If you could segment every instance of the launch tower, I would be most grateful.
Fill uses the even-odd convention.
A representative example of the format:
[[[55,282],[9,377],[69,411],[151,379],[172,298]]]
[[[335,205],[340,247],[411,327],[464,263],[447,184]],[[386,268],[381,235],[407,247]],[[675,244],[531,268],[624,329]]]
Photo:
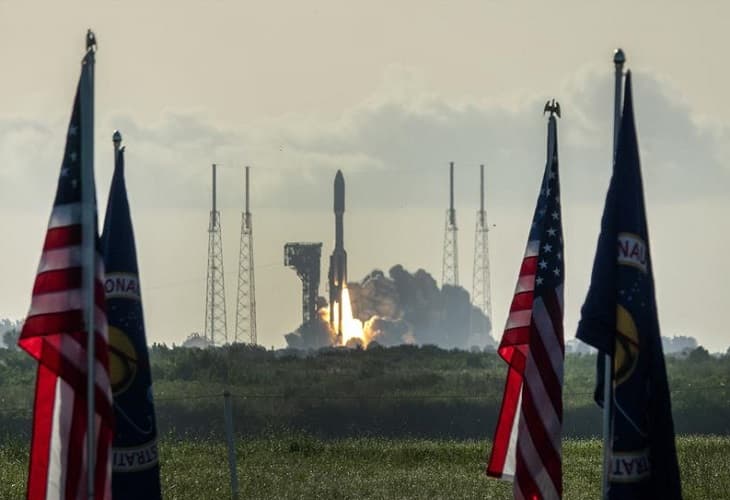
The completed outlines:
[[[490,271],[488,241],[488,227],[485,208],[484,195],[484,165],[480,165],[480,207],[477,212],[475,234],[472,299],[473,305],[481,309],[484,314],[488,317],[491,325],[492,320],[490,279]],[[487,331],[482,332],[471,332],[474,333],[490,333]]]
[[[458,273],[458,247],[456,218],[456,214],[454,206],[454,163],[450,161],[450,203],[449,208],[446,213],[446,218],[444,236],[442,274],[442,286],[446,284],[451,285],[458,286],[459,282]]]
[[[212,206],[210,217],[208,233],[209,237],[206,293],[205,338],[213,345],[221,345],[228,342],[226,316],[222,246],[222,239],[219,213],[216,206],[216,165],[212,164]]]
[[[256,308],[254,266],[252,220],[251,213],[249,209],[249,167],[245,166],[245,210],[242,214],[239,259],[237,303],[235,333],[234,342],[248,342],[253,345],[257,344],[256,319]]]

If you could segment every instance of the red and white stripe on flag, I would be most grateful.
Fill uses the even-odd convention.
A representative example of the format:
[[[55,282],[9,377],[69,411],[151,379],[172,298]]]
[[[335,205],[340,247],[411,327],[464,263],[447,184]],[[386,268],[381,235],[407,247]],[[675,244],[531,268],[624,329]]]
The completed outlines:
[[[514,481],[515,498],[538,499],[562,498],[561,475],[562,379],[563,349],[558,343],[555,326],[558,321],[562,331],[562,284],[548,302],[539,296],[535,301],[533,295],[538,242],[534,241],[529,244],[521,269],[505,332],[498,353],[509,365],[504,394],[487,471],[490,476]],[[541,493],[534,496],[522,490]],[[530,342],[533,337],[538,337],[537,341]]]
[[[539,241],[532,241],[528,244],[521,268],[503,337],[499,347],[499,354],[509,365],[502,405],[498,421],[491,455],[487,471],[490,476],[512,480],[516,471],[516,448],[519,425],[523,379],[528,353],[534,287]]]
[[[54,205],[33,290],[31,306],[18,344],[38,361],[31,455],[27,499],[86,499],[87,485],[86,439],[87,435],[87,334],[84,327],[81,246],[82,234],[80,202]],[[111,473],[110,450],[112,435],[112,400],[108,370],[107,327],[104,309],[103,262],[97,253],[95,271],[95,326],[96,350],[95,382],[96,432],[95,498],[111,499]]]
[[[513,481],[514,497],[518,499],[558,499],[562,497],[562,476],[561,453],[563,363],[564,355],[563,328],[563,247],[559,193],[557,150],[557,138],[554,117],[551,117],[548,140],[549,154],[542,186],[525,254],[522,263],[506,326],[498,352],[508,365],[508,372],[490,458],[487,468],[487,475]]]
[[[94,60],[93,37],[90,31],[67,134],[65,150],[52,211],[32,294],[31,307],[17,344],[38,361],[27,493],[28,500],[68,500],[89,499],[89,481],[94,486],[94,500],[111,500],[112,397],[109,376],[108,338],[105,304],[103,260],[99,254],[93,174],[92,142],[93,138],[93,68]],[[89,367],[94,370],[93,399],[95,413],[90,422],[88,395]],[[92,367],[88,366],[88,328],[93,328],[94,358]],[[87,443],[94,443],[94,470],[90,472]],[[93,245],[93,257],[83,258],[83,245]],[[91,312],[94,325],[86,325]],[[91,286],[93,276],[93,291],[83,285]],[[95,434],[87,440],[90,431]]]

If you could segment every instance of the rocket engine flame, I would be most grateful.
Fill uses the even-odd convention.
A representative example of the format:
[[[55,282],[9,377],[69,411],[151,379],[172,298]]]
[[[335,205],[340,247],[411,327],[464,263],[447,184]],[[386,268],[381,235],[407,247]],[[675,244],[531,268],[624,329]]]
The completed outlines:
[[[361,321],[353,317],[351,301],[348,289],[345,285],[342,291],[342,331],[342,345],[346,345],[352,339],[360,339],[365,346],[366,344],[366,340],[363,331],[363,325]],[[338,312],[339,308],[337,302],[335,302],[334,313],[334,324],[339,324]]]

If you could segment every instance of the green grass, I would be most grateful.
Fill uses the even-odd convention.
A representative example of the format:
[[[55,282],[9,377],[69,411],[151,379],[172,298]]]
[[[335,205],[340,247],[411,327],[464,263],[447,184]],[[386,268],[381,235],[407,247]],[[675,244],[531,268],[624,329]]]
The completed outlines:
[[[25,484],[28,466],[28,444],[24,442],[15,441],[3,443],[0,447],[0,499],[20,499],[24,498],[25,490]]]
[[[300,435],[291,437],[261,438],[239,441],[236,449],[241,498],[307,499],[312,498],[343,499],[385,498],[412,499],[511,499],[511,484],[486,478],[483,472],[488,451],[486,442],[370,438],[362,439],[322,440]],[[169,437],[161,441],[163,493],[166,499],[202,500],[230,498],[226,448],[218,441],[184,440]],[[730,437],[682,436],[677,439],[684,498],[697,500],[727,498],[730,494]],[[600,495],[601,444],[596,440],[564,440],[564,499],[597,499]],[[23,497],[27,458],[27,443],[9,442],[0,446],[0,499],[19,499]]]
[[[494,353],[449,351],[430,346],[406,346],[369,350],[325,350],[315,353],[280,353],[240,344],[207,350],[153,347],[150,353],[158,428],[162,432],[207,439],[212,431],[222,436],[222,393],[227,389],[233,396],[235,429],[254,437],[284,430],[334,439],[368,436],[435,439],[486,439],[496,424],[505,382],[506,364]],[[667,358],[675,431],[682,434],[730,435],[730,357],[690,356],[686,359]],[[0,444],[5,434],[28,440],[30,435],[36,364],[28,354],[0,349]],[[596,355],[567,355],[563,387],[564,435],[570,438],[590,438],[600,434],[602,414],[593,400]]]

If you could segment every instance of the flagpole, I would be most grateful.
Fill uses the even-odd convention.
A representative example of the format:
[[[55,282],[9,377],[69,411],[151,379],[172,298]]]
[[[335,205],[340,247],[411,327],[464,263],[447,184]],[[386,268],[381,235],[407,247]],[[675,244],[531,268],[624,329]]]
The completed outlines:
[[[611,413],[613,401],[612,388],[612,356],[606,352],[604,359],[603,416],[603,465],[602,498],[608,500],[609,475],[610,471],[612,442]],[[612,170],[615,160],[616,148],[618,137],[618,132],[621,115],[623,66],[625,62],[625,53],[619,48],[614,51],[615,80],[614,117],[612,157]]]
[[[95,257],[96,233],[95,221],[96,222],[93,169],[94,163],[94,71],[96,42],[94,33],[89,29],[86,38],[86,53],[83,64],[87,65],[81,89],[81,173],[82,195],[82,249],[83,269],[84,311],[85,324],[87,331],[87,494],[89,500],[94,500],[96,453],[95,383],[95,277],[96,261]]]

